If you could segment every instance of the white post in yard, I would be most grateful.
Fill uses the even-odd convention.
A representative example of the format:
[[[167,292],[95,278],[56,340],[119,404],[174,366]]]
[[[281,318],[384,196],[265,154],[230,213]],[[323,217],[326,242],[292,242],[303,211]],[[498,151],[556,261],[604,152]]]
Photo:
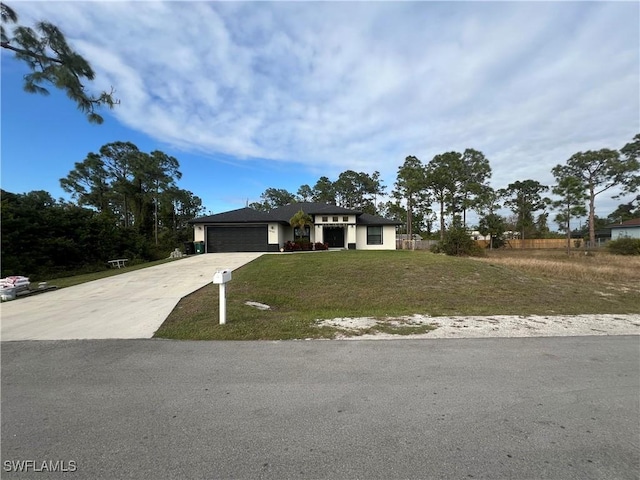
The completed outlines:
[[[232,276],[231,273],[231,269],[226,269],[222,270],[218,270],[214,273],[213,280],[213,284],[219,284],[219,324],[224,325],[226,322],[226,283],[231,280]]]
[[[226,283],[220,283],[219,286],[219,323],[222,325],[226,323]]]

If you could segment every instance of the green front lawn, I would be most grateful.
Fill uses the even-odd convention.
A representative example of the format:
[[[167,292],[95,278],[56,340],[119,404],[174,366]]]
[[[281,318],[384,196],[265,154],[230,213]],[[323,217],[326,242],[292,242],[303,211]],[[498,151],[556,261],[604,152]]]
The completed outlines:
[[[218,325],[218,286],[209,285],[186,297],[180,302],[155,335],[161,338],[192,339],[281,339],[333,337],[335,331],[330,327],[318,328],[314,324],[317,319],[366,316],[380,318],[416,314],[441,315],[464,315],[535,314],[640,313],[639,292],[633,288],[610,288],[605,296],[596,293],[608,288],[600,279],[591,283],[560,275],[555,277],[486,260],[449,257],[422,251],[340,251],[274,255],[266,255],[233,272],[233,280],[227,284],[227,325]],[[246,305],[246,300],[271,305],[271,310],[262,311]]]

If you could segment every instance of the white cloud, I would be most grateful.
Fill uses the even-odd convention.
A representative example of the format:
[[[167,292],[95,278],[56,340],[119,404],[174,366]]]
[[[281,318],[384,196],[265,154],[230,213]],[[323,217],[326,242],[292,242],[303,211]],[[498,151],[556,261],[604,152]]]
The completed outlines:
[[[492,163],[496,188],[526,177],[551,182],[550,169],[577,151],[599,148],[620,148],[640,130],[640,53],[637,3],[545,2],[526,3],[442,2],[353,3],[323,2],[138,2],[24,3],[16,7],[22,16],[46,18],[61,25],[75,46],[92,61],[100,89],[114,85],[122,102],[114,114],[126,125],[184,149],[247,159],[309,163],[320,162],[334,175],[346,169],[380,171],[391,186],[398,166],[407,155],[416,155],[425,162],[438,153],[470,147],[482,150]]]

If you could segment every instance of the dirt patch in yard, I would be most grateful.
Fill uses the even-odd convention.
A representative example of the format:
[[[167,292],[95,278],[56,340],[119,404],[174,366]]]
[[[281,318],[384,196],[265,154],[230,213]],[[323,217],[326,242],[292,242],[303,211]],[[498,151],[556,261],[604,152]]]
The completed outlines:
[[[579,336],[596,335],[640,335],[640,315],[636,314],[622,315],[608,314],[596,315],[552,316],[511,316],[507,315],[487,316],[468,316],[434,317],[422,315],[405,316],[394,318],[339,318],[316,321],[317,327],[330,326],[338,329],[337,339],[380,339],[403,338],[409,339],[513,337]],[[429,326],[434,330],[424,331]]]

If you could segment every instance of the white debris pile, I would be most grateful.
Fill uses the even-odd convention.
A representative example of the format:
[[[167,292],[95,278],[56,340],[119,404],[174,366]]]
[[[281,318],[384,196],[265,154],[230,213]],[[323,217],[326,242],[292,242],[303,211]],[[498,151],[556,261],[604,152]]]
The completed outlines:
[[[29,289],[30,282],[28,277],[20,276],[11,276],[0,279],[0,288],[12,288],[16,290],[16,291],[27,290]]]
[[[17,292],[21,291],[25,291],[29,290],[30,282],[28,277],[20,276],[11,276],[4,278],[0,279],[0,300],[4,301],[15,300]]]
[[[426,338],[468,338],[513,337],[563,336],[602,335],[640,335],[640,314],[594,314],[592,315],[529,315],[525,316],[515,315],[435,317],[425,315],[416,315],[378,320],[366,317],[360,318],[339,318],[316,321],[317,327],[330,326],[344,331],[346,335],[337,338],[350,339]],[[349,336],[359,330],[363,331],[383,322],[389,325],[430,325],[438,328],[426,333],[418,333],[410,335],[399,335],[387,332],[369,332],[363,335]]]
[[[177,258],[181,258],[185,255],[177,248],[175,250],[170,253],[170,257],[168,257],[174,259]]]

